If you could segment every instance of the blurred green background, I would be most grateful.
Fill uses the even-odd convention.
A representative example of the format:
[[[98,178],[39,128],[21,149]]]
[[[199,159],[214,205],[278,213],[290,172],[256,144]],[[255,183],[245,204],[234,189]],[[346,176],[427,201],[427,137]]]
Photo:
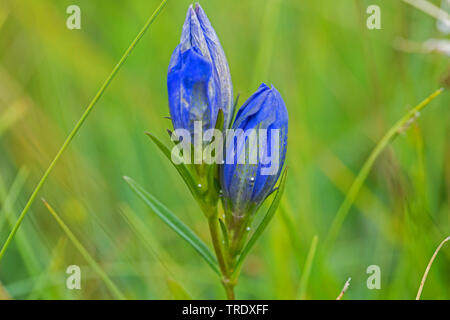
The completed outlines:
[[[449,70],[449,60],[445,55],[401,52],[392,46],[399,37],[419,42],[446,36],[437,32],[435,19],[401,1],[361,0],[256,0],[234,1],[202,0],[202,5],[218,34],[230,64],[235,94],[241,93],[241,103],[253,93],[261,82],[272,83],[281,93],[289,110],[288,176],[286,192],[276,216],[246,261],[236,292],[238,299],[335,299],[349,276],[353,279],[344,299],[414,299],[426,266],[437,245],[450,233],[450,96],[445,92],[433,102],[413,125],[380,155],[331,247],[325,252],[322,247],[331,223],[350,186],[375,144],[400,117],[438,88]],[[195,299],[223,299],[225,295],[216,275],[181,238],[165,225],[131,192],[121,176],[131,176],[171,209],[209,244],[207,222],[176,171],[143,133],[149,131],[166,141],[170,122],[162,117],[168,115],[166,76],[170,57],[179,40],[189,0],[171,0],[126,62],[51,175],[0,264],[0,296],[18,299],[109,299],[112,295],[40,201],[42,195],[57,211],[84,246],[128,298],[167,299],[186,297],[185,292]],[[159,4],[160,0],[0,0],[0,241],[2,245],[35,185],[78,118],[151,13]],[[432,267],[423,294],[424,299],[450,299],[450,248],[444,246]],[[73,3],[81,7],[82,30],[66,29],[66,8]],[[373,3],[381,6],[381,30],[366,29],[366,8]],[[82,273],[82,290],[66,289],[67,266],[80,265]],[[366,268],[377,264],[381,271],[381,290],[368,290]],[[301,281],[309,248],[316,234],[319,240],[308,281]]]

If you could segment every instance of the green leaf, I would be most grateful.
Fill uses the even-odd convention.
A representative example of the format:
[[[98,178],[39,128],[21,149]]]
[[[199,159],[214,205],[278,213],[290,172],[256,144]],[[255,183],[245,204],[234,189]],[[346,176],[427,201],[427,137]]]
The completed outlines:
[[[162,251],[157,247],[156,242],[152,234],[150,229],[145,226],[145,222],[139,217],[126,205],[122,204],[119,212],[130,227],[136,236],[144,245],[152,257],[154,257],[159,263],[166,277],[166,283],[174,299],[193,300],[177,279],[184,275],[175,275],[172,271],[170,267],[172,267],[173,263],[167,253]]]
[[[307,287],[309,279],[311,272],[313,262],[315,255],[318,242],[318,236],[316,235],[313,239],[309,250],[307,256],[304,268],[303,267],[302,276],[300,282],[300,288],[299,292],[298,297],[299,300],[303,300],[305,299]]]
[[[236,97],[233,107],[232,112],[232,116],[231,120],[229,124],[229,129],[231,129],[233,124],[238,111],[238,104],[240,96],[240,94],[239,93]]]
[[[132,179],[128,177],[124,177],[125,180],[131,188],[145,203],[149,207],[155,212],[157,216],[193,247],[216,273],[220,275],[216,258],[214,256],[211,251],[204,242],[200,240],[196,234],[187,226],[173,213],[159,201],[140,186]]]
[[[168,0],[163,0],[158,7],[148,19],[146,23],[125,52],[122,57],[113,69],[85,110],[81,117],[71,131],[48,167],[37,184],[27,202],[24,208],[20,214],[13,228],[9,234],[5,242],[0,250],[0,261],[1,261],[6,251],[11,243],[21,224],[28,212],[37,196],[37,195],[44,185],[53,169],[56,165],[63,154],[79,131],[86,120],[103,94],[117,74],[127,59],[133,51],[139,41],[147,31],[156,18],[165,6]]]
[[[222,109],[219,109],[216,121],[215,128],[216,129],[221,131],[223,130],[224,120],[224,114]]]
[[[219,218],[219,224],[222,232],[223,238],[225,243],[224,243],[226,248],[229,248],[229,241],[228,232],[226,227],[222,219]]]
[[[236,264],[233,271],[233,275],[238,273],[243,262],[250,251],[258,239],[267,227],[274,215],[280,203],[281,198],[284,191],[287,172],[287,169],[285,169],[281,178],[280,184],[276,194],[265,216],[242,251]]]
[[[172,156],[178,157],[176,154],[172,155],[171,150],[166,146],[157,138],[152,134],[146,131],[146,135],[150,137],[150,138],[160,150],[174,166],[181,176],[183,180],[186,184],[194,197],[201,204],[200,194],[199,196],[197,185],[198,185],[195,180],[187,166],[184,163],[176,164],[172,161]],[[182,162],[181,158],[178,162]]]

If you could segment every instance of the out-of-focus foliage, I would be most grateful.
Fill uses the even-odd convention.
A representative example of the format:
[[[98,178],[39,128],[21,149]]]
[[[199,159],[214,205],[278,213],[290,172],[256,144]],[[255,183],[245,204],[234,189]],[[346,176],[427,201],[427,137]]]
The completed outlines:
[[[353,278],[345,299],[414,299],[426,264],[440,241],[450,234],[450,98],[446,92],[433,102],[413,125],[381,154],[331,248],[325,252],[322,245],[338,208],[355,177],[373,147],[394,122],[438,87],[449,71],[448,57],[436,54],[408,53],[395,50],[393,45],[399,37],[420,42],[444,36],[437,31],[435,19],[400,1],[258,0],[236,1],[205,0],[201,3],[218,34],[230,65],[234,88],[244,102],[262,81],[275,84],[289,108],[288,177],[280,209],[245,263],[236,292],[237,298],[294,299],[300,295],[308,299],[335,299],[348,276]],[[183,241],[152,214],[127,186],[121,176],[131,176],[164,203],[209,244],[206,221],[176,171],[144,134],[147,130],[168,142],[166,128],[170,127],[166,82],[167,69],[173,48],[177,45],[189,0],[170,0],[108,89],[41,192],[116,285],[128,298],[224,298],[217,276]],[[96,91],[153,10],[159,5],[159,0],[1,0],[0,5],[0,244],[4,241],[33,188],[64,139]],[[109,290],[72,244],[40,201],[36,201],[0,264],[0,297],[52,299],[111,298]],[[450,248],[443,248],[430,271],[422,298],[450,299]],[[80,265],[82,273],[82,290],[67,290],[65,270],[70,265]],[[72,4],[81,6],[82,30],[66,29],[66,7]],[[380,5],[382,30],[366,29],[366,8],[372,4]],[[368,290],[366,268],[377,264],[381,270],[381,290]],[[308,281],[300,281],[314,235],[319,238]]]

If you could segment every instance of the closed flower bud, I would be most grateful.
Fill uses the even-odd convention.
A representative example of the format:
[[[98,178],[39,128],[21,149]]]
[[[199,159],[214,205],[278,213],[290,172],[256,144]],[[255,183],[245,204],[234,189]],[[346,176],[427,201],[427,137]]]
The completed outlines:
[[[226,161],[222,168],[222,186],[224,197],[225,210],[235,218],[242,218],[247,215],[251,215],[272,191],[280,175],[285,159],[287,143],[288,125],[288,114],[284,101],[277,90],[262,84],[256,93],[248,99],[238,112],[232,127],[234,136],[227,134]],[[241,130],[240,134],[235,133]],[[245,160],[243,164],[241,160]]]
[[[174,129],[185,129],[193,134],[195,121],[201,121],[203,130],[214,128],[219,109],[223,110],[225,122],[223,126],[227,127],[232,118],[233,98],[231,76],[225,54],[214,30],[200,5],[196,4],[195,8],[189,7],[183,29],[180,43],[173,53],[169,66],[167,83],[168,89],[170,111]]]

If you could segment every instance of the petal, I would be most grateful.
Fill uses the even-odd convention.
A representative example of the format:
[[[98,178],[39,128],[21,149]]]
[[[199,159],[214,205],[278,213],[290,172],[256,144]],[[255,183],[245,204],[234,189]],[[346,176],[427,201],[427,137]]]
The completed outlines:
[[[210,62],[200,55],[196,48],[192,48],[183,53],[183,66],[181,72],[183,95],[183,101],[186,101],[183,105],[184,110],[183,114],[188,115],[188,116],[185,120],[186,128],[193,132],[194,126],[194,121],[202,121],[203,127],[205,129],[213,127],[214,125],[211,112],[212,108],[212,102],[210,96],[209,88],[211,83],[211,77],[212,67]]]
[[[209,89],[212,82],[211,68],[211,63],[203,58],[195,47],[190,49],[181,54],[181,44],[174,52],[170,65],[167,82],[169,97],[169,104],[172,121],[175,129],[186,129],[193,132],[194,126],[194,121],[202,121],[205,129],[213,126],[211,119],[211,101]]]
[[[255,183],[255,176],[257,175],[258,165],[242,164],[237,164],[233,173],[231,180],[230,196],[232,200],[234,212],[239,215],[245,214],[249,207],[251,203],[253,190]]]
[[[269,92],[270,88],[263,84],[262,84],[257,91],[257,92],[252,95],[244,104],[237,113],[235,120],[233,124],[233,128],[242,128],[246,125],[246,121],[247,121],[249,117],[253,115],[259,111],[267,96]]]
[[[288,116],[286,107],[282,98],[278,91],[272,87],[269,97],[264,105],[264,106],[259,114],[266,114],[268,118],[260,121],[264,124],[264,121],[270,122],[270,126],[266,127],[268,130],[268,135],[265,145],[259,145],[260,148],[263,148],[264,154],[272,155],[273,152],[278,152],[273,147],[271,141],[271,129],[280,129],[280,135],[278,144],[279,148],[278,153],[278,169],[275,175],[262,175],[261,170],[263,165],[260,162],[258,169],[258,176],[256,177],[255,186],[253,193],[253,201],[258,203],[264,200],[266,196],[270,193],[277,181],[281,172],[285,159],[287,143],[288,123]],[[268,167],[272,164],[268,164],[264,167]],[[271,112],[266,109],[271,109]]]
[[[258,141],[257,147],[261,149],[265,155],[270,155],[274,152],[271,140],[271,129],[280,129],[279,152],[277,153],[278,169],[273,175],[262,175],[262,167],[268,167],[272,164],[262,164],[258,153],[258,165],[250,165],[247,158],[246,164],[223,165],[223,184],[225,189],[227,189],[227,195],[232,203],[233,212],[238,214],[246,212],[250,206],[259,205],[264,200],[274,187],[279,177],[283,166],[286,153],[288,116],[286,107],[278,91],[263,84],[253,96],[242,106],[237,115],[233,128],[246,131],[252,129],[268,129],[266,141]],[[245,151],[243,144],[237,146],[237,155]],[[226,151],[229,155],[231,151],[229,146]]]
[[[209,51],[202,28],[195,12],[191,4],[188,10],[182,33],[180,42],[181,46],[181,52],[184,52],[193,47],[195,47],[200,50],[201,54],[209,61],[212,62]]]
[[[178,129],[183,127],[181,112],[181,83],[180,72],[182,65],[182,60],[180,50],[180,46],[177,46],[172,55],[171,61],[170,62],[167,80],[167,84],[169,101],[169,105],[171,117],[174,129]]]
[[[225,128],[228,128],[233,114],[233,90],[231,76],[228,63],[225,54],[218,37],[215,31],[201,6],[197,2],[195,9],[196,14],[202,30],[214,68],[213,72],[217,91],[216,101],[224,113],[225,123]]]
[[[240,215],[244,214],[248,209],[252,195],[254,185],[255,177],[257,173],[258,167],[257,163],[251,164],[249,156],[252,152],[257,152],[257,145],[256,141],[249,141],[251,132],[242,130],[239,130],[249,134],[249,136],[245,135],[244,137],[237,135],[237,139],[230,135],[226,137],[226,162],[223,166],[225,188],[227,192],[225,195],[232,199],[232,208],[234,213]],[[239,157],[244,155],[245,163],[241,164],[238,161]],[[232,163],[228,164],[233,153]],[[254,138],[256,138],[256,130]]]

